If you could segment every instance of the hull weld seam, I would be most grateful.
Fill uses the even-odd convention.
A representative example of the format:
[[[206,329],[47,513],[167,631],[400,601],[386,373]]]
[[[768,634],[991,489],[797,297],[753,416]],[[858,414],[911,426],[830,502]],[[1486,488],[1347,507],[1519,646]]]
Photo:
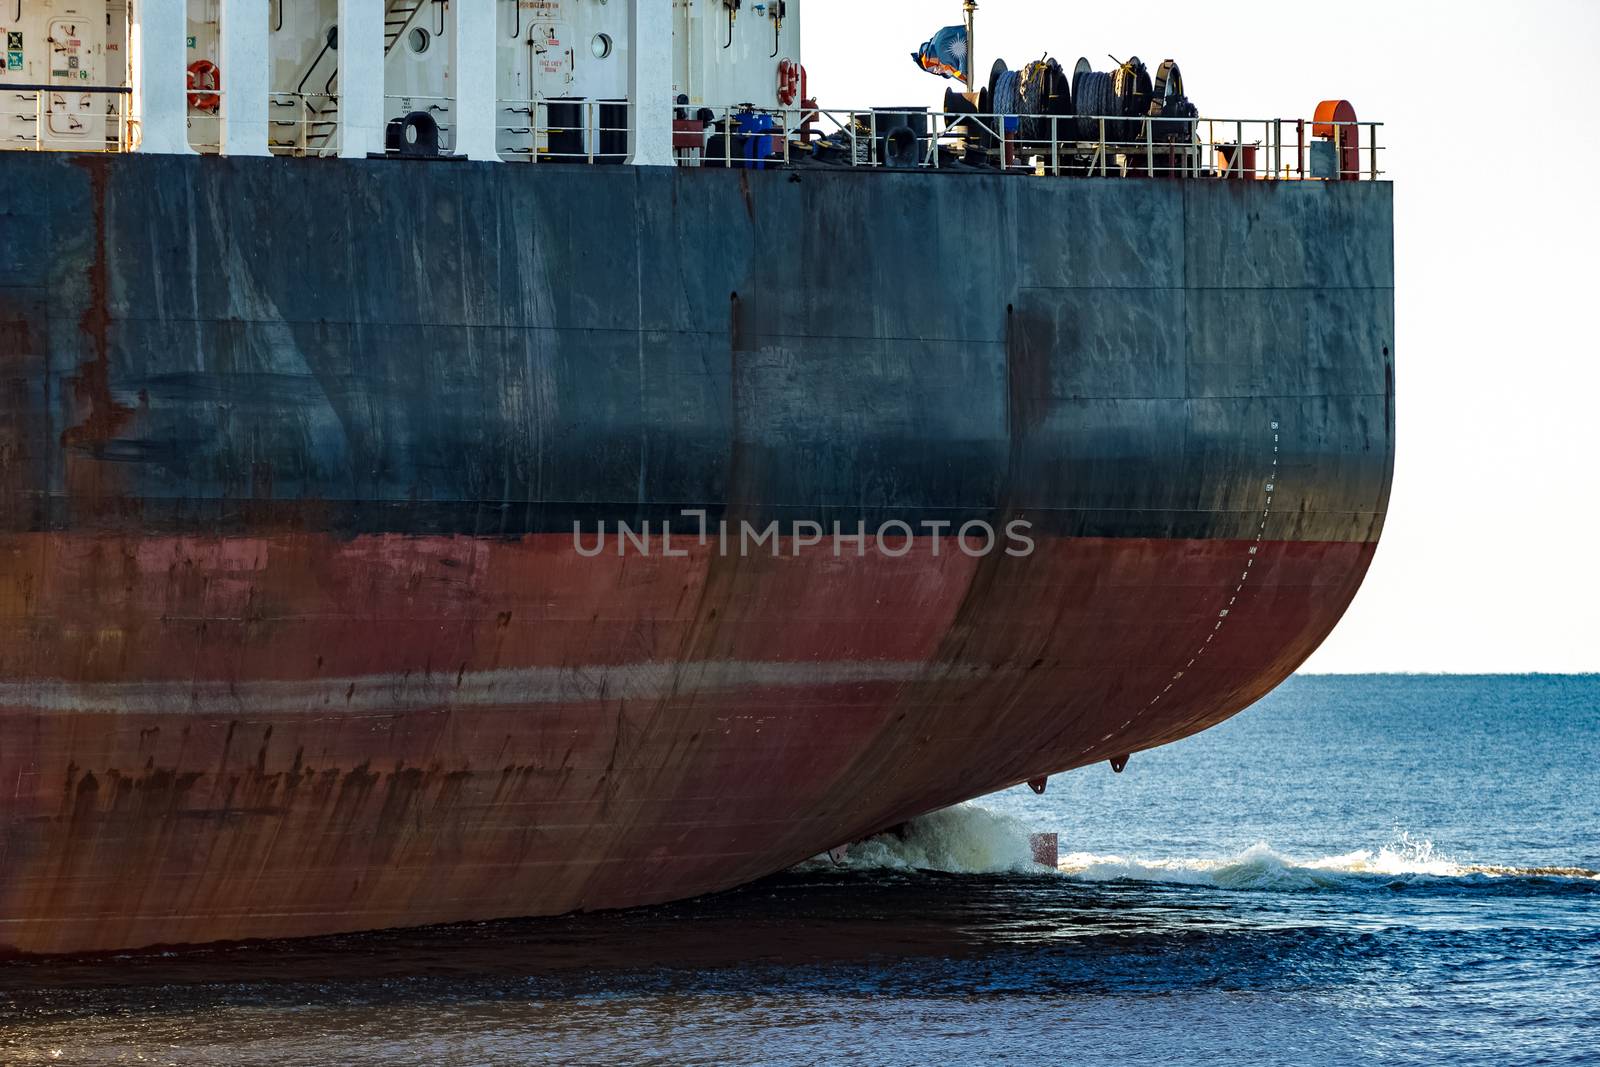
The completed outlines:
[[[1267,524],[1271,514],[1274,495],[1277,490],[1277,480],[1281,442],[1281,429],[1279,420],[1272,420],[1270,425],[1272,433],[1272,454],[1269,473],[1264,487],[1265,499],[1256,535],[1249,549],[1246,565],[1226,607],[1220,610],[1213,629],[1181,670],[1174,673],[1171,680],[1124,723],[1116,733],[1124,732],[1154,707],[1196,663],[1205,653],[1223,627],[1250,577],[1264,542]],[[1090,746],[1081,753],[1087,755],[1095,746]]]

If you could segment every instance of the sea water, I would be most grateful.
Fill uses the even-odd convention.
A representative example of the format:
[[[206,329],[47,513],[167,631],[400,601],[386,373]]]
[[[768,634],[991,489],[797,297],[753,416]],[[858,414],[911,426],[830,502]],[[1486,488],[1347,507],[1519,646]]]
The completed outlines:
[[[0,1063],[864,1063],[1558,1064],[1600,1062],[1600,677],[1298,677],[1236,719],[1186,742],[1136,755],[1122,775],[1103,765],[1055,777],[1042,798],[1022,788],[920,819],[907,827],[731,894],[620,914],[497,923],[78,962],[25,962],[0,966]],[[1034,866],[1027,837],[1038,830],[1061,835],[1060,870]]]

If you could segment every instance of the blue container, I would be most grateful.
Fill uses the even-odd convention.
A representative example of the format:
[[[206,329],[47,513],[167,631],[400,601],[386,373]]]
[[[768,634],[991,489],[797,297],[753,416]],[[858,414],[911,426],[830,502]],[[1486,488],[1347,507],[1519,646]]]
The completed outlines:
[[[774,146],[775,138],[772,134],[777,125],[770,114],[756,112],[745,112],[734,117],[739,140],[735,141],[745,166],[754,169],[765,169],[769,158],[775,154]]]

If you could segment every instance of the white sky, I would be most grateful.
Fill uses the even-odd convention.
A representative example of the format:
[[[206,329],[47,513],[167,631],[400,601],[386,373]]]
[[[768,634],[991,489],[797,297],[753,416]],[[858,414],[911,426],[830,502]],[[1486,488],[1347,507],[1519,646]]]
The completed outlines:
[[[977,47],[980,72],[998,56],[1014,67],[1047,51],[1069,68],[1081,54],[1108,70],[1107,53],[1179,60],[1188,94],[1207,118],[1309,117],[1319,99],[1346,97],[1363,120],[1385,121],[1386,168],[1396,183],[1398,462],[1388,525],[1372,571],[1346,619],[1305,668],[1310,671],[1600,671],[1600,91],[1600,0],[1385,0],[1353,0],[1317,5],[1262,0],[1145,0],[1141,4],[980,0]],[[826,106],[938,104],[949,82],[918,71],[908,57],[936,28],[962,20],[959,0],[806,0],[802,30],[811,91]]]

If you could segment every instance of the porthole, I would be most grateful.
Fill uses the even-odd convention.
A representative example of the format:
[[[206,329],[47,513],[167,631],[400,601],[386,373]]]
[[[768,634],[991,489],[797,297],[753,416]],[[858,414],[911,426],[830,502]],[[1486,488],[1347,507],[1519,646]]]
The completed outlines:
[[[411,30],[408,35],[408,46],[414,54],[421,54],[427,51],[431,43],[431,35],[428,30],[418,27]]]
[[[613,52],[613,40],[607,33],[595,34],[591,42],[591,51],[594,58],[601,60],[608,58]]]

